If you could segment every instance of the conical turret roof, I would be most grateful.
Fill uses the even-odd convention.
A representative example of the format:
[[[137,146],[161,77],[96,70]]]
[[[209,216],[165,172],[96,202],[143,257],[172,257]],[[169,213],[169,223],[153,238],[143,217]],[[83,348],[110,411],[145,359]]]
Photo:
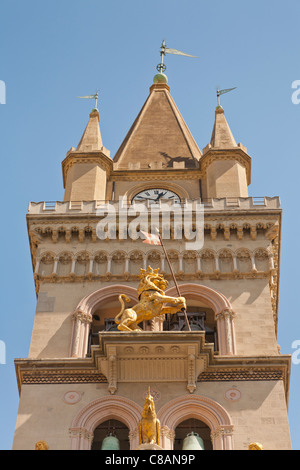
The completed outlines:
[[[100,129],[99,122],[100,121],[98,109],[94,108],[90,114],[90,118],[76,150],[81,152],[85,152],[102,150],[103,146]]]
[[[220,106],[218,106],[215,111],[215,120],[212,134],[210,143],[212,148],[228,149],[237,147],[237,144],[235,140],[228,124],[224,113],[224,109]]]

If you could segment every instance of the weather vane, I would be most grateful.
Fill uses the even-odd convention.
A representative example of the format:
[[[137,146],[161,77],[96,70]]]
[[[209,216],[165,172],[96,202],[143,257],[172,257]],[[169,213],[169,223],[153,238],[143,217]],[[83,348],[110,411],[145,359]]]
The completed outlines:
[[[98,98],[99,94],[98,91],[98,87],[96,93],[92,95],[82,96],[78,96],[78,98],[89,99],[95,99],[95,105],[94,109],[97,109]]]
[[[164,63],[164,56],[167,54],[171,54],[180,55],[184,56],[197,58],[197,57],[180,51],[175,49],[173,49],[166,47],[165,40],[163,40],[161,47],[160,56],[161,54],[161,60],[160,64],[157,65],[157,70],[161,73],[162,73],[166,70],[166,66]]]
[[[220,96],[233,90],[237,88],[238,87],[234,87],[234,88],[219,90],[217,87],[217,96],[218,106],[222,106],[220,104]]]

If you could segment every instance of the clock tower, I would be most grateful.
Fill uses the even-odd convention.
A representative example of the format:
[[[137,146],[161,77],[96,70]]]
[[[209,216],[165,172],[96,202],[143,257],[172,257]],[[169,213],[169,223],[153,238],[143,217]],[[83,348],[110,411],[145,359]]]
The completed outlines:
[[[37,298],[36,312],[28,358],[15,359],[20,399],[13,449],[86,450],[136,450],[150,448],[169,450],[206,450],[291,449],[287,411],[289,389],[290,357],[281,354],[277,339],[281,230],[281,210],[279,197],[254,198],[247,193],[251,178],[251,159],[244,145],[236,142],[221,106],[216,107],[210,142],[201,151],[173,100],[166,75],[160,73],[155,76],[146,101],[113,159],[104,145],[101,137],[99,111],[94,107],[78,146],[70,149],[62,163],[64,202],[30,202],[27,220]],[[141,432],[144,405],[149,401],[160,437],[146,443]],[[161,234],[161,243],[154,237],[145,240],[139,229],[154,236],[154,224]],[[185,230],[185,207],[192,207],[189,230]],[[122,330],[118,326],[130,317],[136,319],[136,324]],[[149,223],[149,214],[156,214],[155,224]],[[197,243],[193,243],[193,233],[200,233]]]

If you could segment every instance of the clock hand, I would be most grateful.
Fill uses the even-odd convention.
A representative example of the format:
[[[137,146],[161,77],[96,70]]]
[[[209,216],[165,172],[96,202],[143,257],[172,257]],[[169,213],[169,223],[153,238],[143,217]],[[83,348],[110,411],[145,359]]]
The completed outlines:
[[[163,192],[159,193],[159,194],[156,200],[157,201],[168,192]]]

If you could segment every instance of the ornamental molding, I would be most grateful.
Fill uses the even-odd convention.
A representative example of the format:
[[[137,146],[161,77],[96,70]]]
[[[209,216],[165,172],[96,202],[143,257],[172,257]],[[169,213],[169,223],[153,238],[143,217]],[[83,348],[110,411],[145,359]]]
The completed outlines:
[[[15,364],[19,393],[23,386],[53,384],[102,384],[112,398],[118,389],[118,384],[127,382],[146,383],[169,382],[186,383],[186,388],[193,397],[196,392],[200,382],[229,382],[233,383],[243,381],[283,381],[287,404],[289,393],[289,381],[291,365],[291,356],[283,355],[261,357],[231,356],[214,356],[213,345],[205,343],[205,334],[192,332],[144,332],[138,335],[129,333],[102,332],[100,336],[100,345],[92,347],[92,358],[53,359],[49,360],[29,359],[16,359]],[[145,345],[149,348],[146,356],[141,356],[140,347]],[[110,360],[115,362],[113,371],[110,371]],[[161,353],[157,354],[157,346],[162,346]]]
[[[30,371],[23,372],[21,377],[19,386],[19,390],[21,390],[21,386],[26,385],[33,385],[56,384],[107,384],[108,382],[107,378],[103,374],[95,373],[88,373],[82,369],[81,373],[72,371],[67,371],[62,373],[58,368],[58,370],[49,372],[50,371],[40,372]]]
[[[198,169],[180,169],[168,168],[168,170],[156,170],[152,169],[142,170],[114,170],[111,174],[109,180],[113,182],[120,181],[124,181],[128,182],[135,181],[169,181],[170,178],[178,180],[197,180],[201,179],[205,176],[203,172]]]
[[[243,356],[230,356],[232,357],[218,356],[214,356],[214,363],[209,366],[206,371],[203,371],[197,378],[197,382],[229,382],[233,383],[243,381],[283,381],[285,391],[286,401],[288,404],[289,394],[289,386],[291,366],[291,356],[278,354],[277,356],[261,356],[256,358]]]
[[[250,371],[243,369],[239,370],[233,369],[221,369],[217,371],[211,372],[207,371],[199,375],[197,382],[220,382],[253,381],[276,381],[284,379],[284,372],[279,369],[273,369],[269,370],[265,368],[259,368],[256,370],[251,369]]]

